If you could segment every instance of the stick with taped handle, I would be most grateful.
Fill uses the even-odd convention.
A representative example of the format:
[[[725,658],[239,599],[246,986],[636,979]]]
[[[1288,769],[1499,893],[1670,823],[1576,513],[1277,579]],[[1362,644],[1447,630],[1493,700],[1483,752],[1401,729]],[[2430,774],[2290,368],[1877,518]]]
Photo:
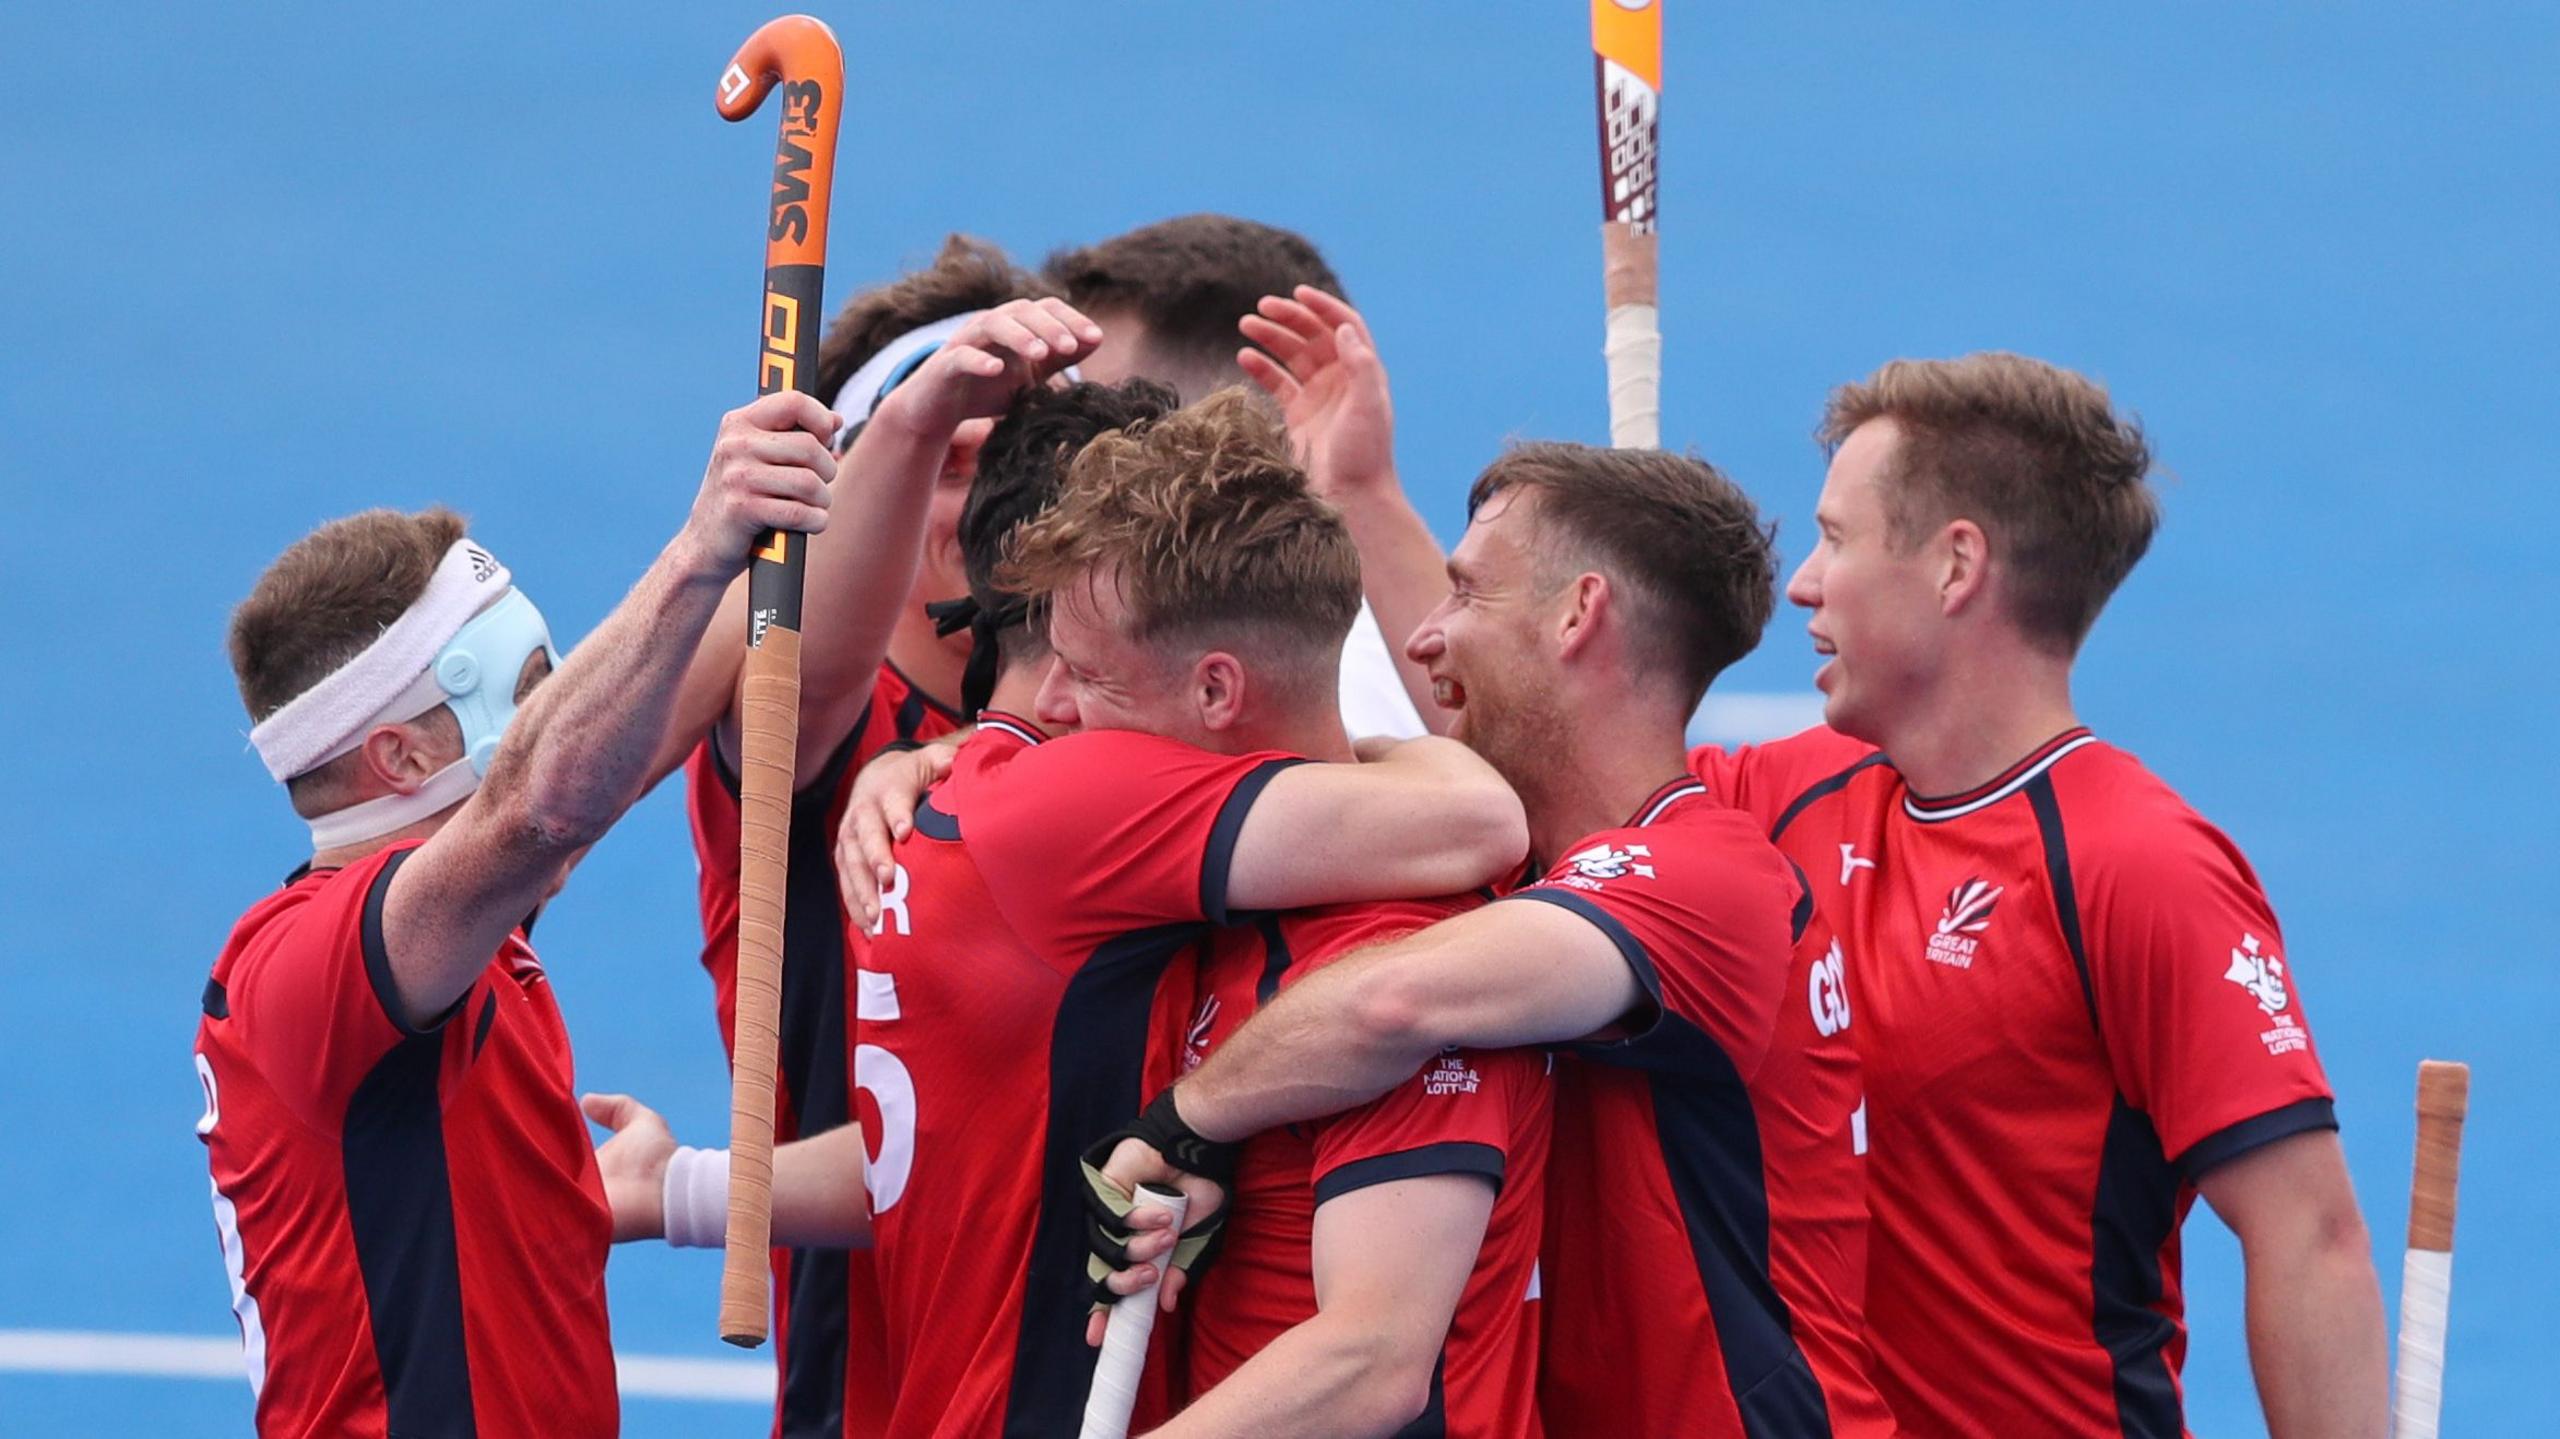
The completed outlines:
[[[741,682],[741,862],[734,1031],[730,1194],[720,1306],[720,1337],[743,1348],[761,1345],[769,1330],[771,1185],[788,839],[798,740],[800,629],[806,536],[773,530],[761,537],[749,561],[749,629]],[[722,75],[717,104],[724,119],[746,120],[777,87],[783,102],[768,212],[766,266],[761,316],[759,393],[816,392],[827,225],[842,87],[841,50],[827,25],[795,14],[767,22],[746,41]]]
[[[2440,1417],[2461,1137],[2467,1110],[2469,1071],[2466,1064],[2431,1060],[2420,1064],[2417,1095],[2417,1133],[2407,1250],[2405,1255],[2393,1414],[2393,1439],[2436,1439]]]
[[[1602,180],[1606,359],[1612,446],[1623,448],[1658,448],[1661,347],[1658,319],[1657,221],[1661,28],[1660,0],[1591,0]]]
[[[1172,1264],[1170,1251],[1159,1264],[1159,1280],[1140,1291],[1118,1298],[1111,1308],[1078,1439],[1125,1439],[1157,1313],[1157,1299],[1163,1267]],[[1187,1197],[1178,1191],[1140,1183],[1135,1194],[1136,1208],[1162,1208],[1170,1213],[1169,1233],[1180,1236],[1187,1218]]]

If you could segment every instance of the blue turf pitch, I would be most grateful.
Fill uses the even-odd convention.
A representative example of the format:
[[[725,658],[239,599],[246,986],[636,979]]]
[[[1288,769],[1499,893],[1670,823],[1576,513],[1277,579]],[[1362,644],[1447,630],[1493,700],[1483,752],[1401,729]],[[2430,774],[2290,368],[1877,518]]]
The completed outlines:
[[[2363,6],[1870,6],[1672,1],[1664,139],[1665,438],[1701,447],[1764,498],[1800,557],[1820,460],[1806,438],[1825,389],[1894,355],[2015,347],[2097,372],[2151,424],[2167,471],[2168,528],[2099,629],[2084,666],[2083,712],[2236,835],[2263,872],[2332,1077],[2388,1291],[2396,1295],[2415,1061],[2435,1054],[2475,1066],[2445,1417],[2451,1433],[2524,1432],[2549,1390],[2555,975],[2545,923],[2554,827],[2550,390],[2560,329],[2547,246],[2560,229],[2559,24],[2548,5],[2468,6],[2458,15]],[[598,12],[500,7],[17,7],[0,28],[0,596],[0,689],[19,758],[0,798],[0,918],[9,1016],[0,1067],[0,1327],[222,1335],[231,1324],[206,1201],[188,1046],[200,981],[228,921],[295,861],[298,832],[247,750],[221,654],[221,619],[266,557],[315,520],[369,503],[455,502],[572,636],[597,619],[685,512],[715,415],[747,394],[768,129],[713,118],[713,78],[762,7],[665,3]],[[837,8],[852,78],[831,293],[923,258],[946,228],[986,233],[1027,255],[1187,209],[1230,209],[1301,227],[1323,243],[1372,317],[1396,384],[1407,479],[1445,537],[1468,479],[1505,436],[1603,436],[1590,70],[1577,2],[1472,7],[1167,5]],[[723,1100],[680,812],[661,793],[596,852],[541,934],[589,1082],[651,1097],[692,1137],[718,1133]],[[0,1434],[238,1433],[249,1409],[241,1382],[0,1375]],[[2196,1429],[2253,1431],[2235,1246],[2203,1213],[2188,1227]],[[634,1351],[712,1357],[713,1259],[658,1251],[615,1260],[616,1337]],[[635,1435],[762,1432],[752,1408],[646,1401],[627,1415]],[[1786,613],[1731,687],[1801,690],[1812,665]]]

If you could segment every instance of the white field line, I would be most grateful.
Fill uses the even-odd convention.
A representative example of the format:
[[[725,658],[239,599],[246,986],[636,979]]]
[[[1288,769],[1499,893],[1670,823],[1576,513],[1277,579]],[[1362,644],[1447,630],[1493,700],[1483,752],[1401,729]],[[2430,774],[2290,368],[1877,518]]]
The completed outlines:
[[[1689,725],[1688,738],[1692,743],[1726,745],[1753,743],[1788,736],[1823,722],[1824,696],[1814,692],[1710,692]]]
[[[0,1329],[0,1373],[13,1372],[74,1375],[107,1375],[247,1382],[238,1338],[94,1331]],[[770,1361],[707,1359],[657,1355],[617,1354],[619,1391],[627,1398],[771,1403],[774,1396],[774,1367]]]

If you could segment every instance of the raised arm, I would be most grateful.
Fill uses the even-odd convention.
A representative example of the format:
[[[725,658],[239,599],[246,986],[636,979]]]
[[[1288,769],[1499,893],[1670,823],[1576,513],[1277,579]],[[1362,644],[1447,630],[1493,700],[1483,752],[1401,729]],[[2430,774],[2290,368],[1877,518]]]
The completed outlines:
[[[1013,300],[970,321],[881,402],[840,460],[825,451],[836,427],[832,413],[806,433],[757,440],[743,458],[751,463],[807,465],[837,479],[834,533],[810,544],[802,629],[825,640],[803,648],[797,783],[812,779],[860,720],[918,568],[925,520],[935,486],[963,424],[1000,415],[1016,392],[1043,382],[1101,343],[1101,329],[1060,300]],[[659,750],[651,778],[673,771],[715,725],[724,754],[737,755],[740,732],[734,701],[746,622],[743,577],[725,602],[721,620],[706,634],[684,687],[684,698]]]
[[[1646,1001],[1627,959],[1598,927],[1560,906],[1498,902],[1324,968],[1285,989],[1172,1091],[1180,1122],[1212,1141],[1240,1140],[1265,1129],[1333,1114],[1376,1098],[1451,1046],[1494,1049],[1574,1040],[1605,1031]]]
[[[1304,764],[1281,770],[1255,798],[1240,828],[1228,876],[1227,901],[1230,909],[1286,909],[1318,904],[1461,893],[1509,878],[1525,857],[1529,840],[1522,803],[1492,767],[1454,739],[1425,738],[1374,747],[1375,760],[1358,764]]]
[[[1299,286],[1292,297],[1269,296],[1239,326],[1261,348],[1239,351],[1240,367],[1281,405],[1294,446],[1316,492],[1342,513],[1360,555],[1364,590],[1405,690],[1425,724],[1444,732],[1456,715],[1433,704],[1429,675],[1405,655],[1404,641],[1447,593],[1445,559],[1438,542],[1401,487],[1393,454],[1393,414],[1387,376],[1363,318],[1345,302],[1311,286]]]
[[[1434,1369],[1487,1228],[1496,1195],[1491,1184],[1477,1175],[1441,1174],[1363,1188],[1324,1203],[1315,1214],[1312,1258],[1319,1313],[1281,1335],[1154,1435],[1164,1439],[1301,1434],[1380,1436],[1395,1433],[1422,1413],[1428,1403]]]
[[[643,791],[689,662],[732,577],[741,572],[755,536],[765,528],[822,531],[827,521],[828,491],[817,468],[753,461],[757,439],[804,431],[829,413],[804,394],[766,396],[723,417],[713,459],[689,518],[625,599],[516,713],[481,785],[453,819],[406,859],[390,881],[379,920],[382,949],[407,1024],[429,1025],[467,991],[506,935],[549,894],[578,852],[593,844]]]
[[[2386,1334],[2370,1240],[2358,1210],[2336,1131],[2319,1129],[2274,1141],[2209,1169],[2198,1181],[2199,1191],[2241,1241],[2246,1277],[2246,1324],[2251,1362],[2271,1439],[2379,1439],[2388,1429],[2389,1384]]]

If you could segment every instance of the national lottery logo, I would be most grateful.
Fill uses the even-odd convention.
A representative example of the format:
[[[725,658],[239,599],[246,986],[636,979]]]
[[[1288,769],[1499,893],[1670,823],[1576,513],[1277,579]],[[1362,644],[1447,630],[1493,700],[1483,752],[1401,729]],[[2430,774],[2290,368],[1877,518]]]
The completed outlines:
[[[1631,844],[1621,847],[1604,843],[1588,847],[1565,860],[1565,872],[1557,877],[1558,883],[1581,889],[1598,889],[1607,881],[1630,877],[1653,879],[1655,874],[1649,847],[1643,844]]]
[[[2285,963],[2254,934],[2244,933],[2240,944],[2229,951],[2229,962],[2223,977],[2245,991],[2272,1023],[2259,1036],[2271,1057],[2308,1050],[2309,1036],[2291,1010]]]

